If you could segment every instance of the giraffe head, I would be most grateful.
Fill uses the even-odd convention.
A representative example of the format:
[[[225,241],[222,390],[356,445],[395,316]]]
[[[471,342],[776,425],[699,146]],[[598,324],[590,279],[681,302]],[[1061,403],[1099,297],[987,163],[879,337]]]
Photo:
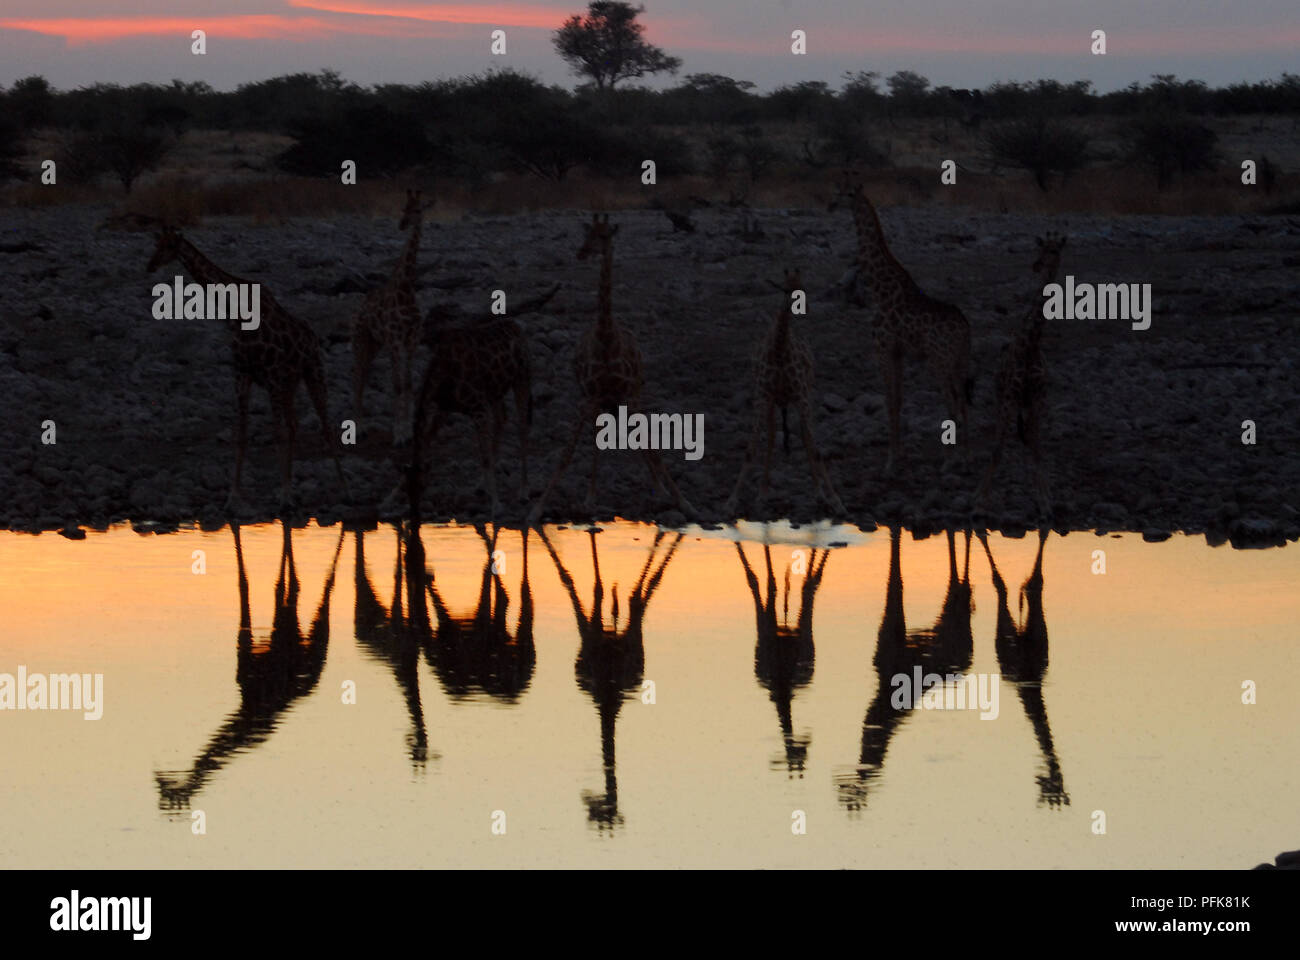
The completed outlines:
[[[418,223],[422,217],[425,208],[421,202],[422,191],[408,189],[403,214],[399,223],[399,231],[404,231]]]
[[[833,194],[827,208],[830,213],[842,207],[851,208],[858,197],[864,193],[864,181],[860,169],[848,167],[842,169],[835,183]]]
[[[166,264],[178,258],[182,240],[180,232],[170,225],[163,225],[157,236],[155,249],[148,263],[146,270],[151,273]]]
[[[610,226],[608,214],[601,215],[593,213],[591,224],[585,224],[585,238],[577,253],[577,258],[581,261],[594,254],[603,254],[609,249],[613,238],[619,229],[619,225]]]
[[[1043,237],[1036,238],[1038,249],[1038,255],[1031,268],[1036,275],[1050,279],[1055,277],[1059,269],[1062,250],[1066,244],[1066,235],[1049,232]]]

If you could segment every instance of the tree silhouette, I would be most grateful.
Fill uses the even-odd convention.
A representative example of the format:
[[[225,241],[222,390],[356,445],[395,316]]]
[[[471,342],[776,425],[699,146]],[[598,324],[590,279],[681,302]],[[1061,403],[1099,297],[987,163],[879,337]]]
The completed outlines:
[[[635,7],[620,0],[591,0],[586,15],[572,15],[554,35],[553,42],[557,53],[565,60],[576,75],[589,77],[602,90],[614,88],[619,81],[665,71],[675,74],[681,63],[679,58],[672,57],[644,40],[644,26],[635,20],[645,7]]]

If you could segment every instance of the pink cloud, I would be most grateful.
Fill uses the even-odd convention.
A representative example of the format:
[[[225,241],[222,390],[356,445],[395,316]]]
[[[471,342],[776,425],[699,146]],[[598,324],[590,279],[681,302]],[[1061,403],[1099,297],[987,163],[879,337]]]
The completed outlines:
[[[567,7],[550,7],[514,3],[470,4],[466,3],[454,4],[407,2],[400,0],[301,0],[287,0],[290,6],[324,12],[449,23],[528,27],[556,29],[573,11]]]
[[[917,30],[890,30],[851,28],[825,28],[807,27],[807,60],[814,61],[818,54],[865,55],[890,52],[958,53],[1000,56],[1011,54],[1041,54],[1075,57],[1090,55],[1091,32],[1066,32],[1019,35],[1002,31],[981,33],[973,30],[950,34]],[[1256,51],[1295,49],[1300,46],[1300,28],[1281,30],[1269,27],[1230,29],[1208,28],[1170,28],[1157,31],[1108,31],[1108,56],[1129,56],[1147,54],[1238,54]],[[763,37],[716,34],[695,28],[683,30],[675,25],[655,40],[671,48],[753,54],[789,55],[792,41],[788,34]]]
[[[315,17],[266,14],[215,16],[197,14],[188,17],[56,18],[0,19],[0,29],[22,30],[61,38],[70,46],[76,47],[142,36],[178,36],[188,39],[194,29],[203,29],[209,38],[228,37],[243,39],[281,39],[289,41],[315,39],[332,34],[345,35],[438,37],[447,35],[424,26],[413,30],[411,26],[381,21],[370,23],[341,23]]]

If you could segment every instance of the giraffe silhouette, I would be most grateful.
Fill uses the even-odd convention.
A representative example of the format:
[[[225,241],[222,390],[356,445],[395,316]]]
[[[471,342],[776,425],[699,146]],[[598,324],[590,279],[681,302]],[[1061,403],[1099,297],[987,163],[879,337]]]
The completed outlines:
[[[355,531],[355,635],[360,646],[372,659],[389,667],[405,702],[411,722],[406,741],[413,768],[419,773],[429,759],[440,759],[437,753],[430,754],[419,685],[418,666],[420,648],[431,631],[426,595],[427,575],[425,567],[425,556],[418,525],[413,523],[404,531],[395,527],[396,543],[391,604],[385,606],[379,599],[368,575],[364,551],[364,531]]]
[[[432,352],[415,401],[415,428],[405,480],[388,497],[382,509],[393,509],[405,494],[412,510],[416,510],[425,485],[426,472],[440,428],[450,414],[463,414],[473,418],[485,486],[490,498],[491,516],[495,519],[499,504],[496,475],[497,459],[506,417],[505,396],[513,393],[516,411],[520,462],[518,476],[519,498],[527,498],[528,437],[533,415],[530,356],[525,328],[513,318],[499,318],[460,326],[438,325],[430,336]]]
[[[471,699],[482,693],[500,702],[516,704],[530,685],[536,662],[536,654],[533,636],[534,610],[528,570],[528,529],[521,531],[520,607],[515,630],[511,635],[507,619],[510,600],[498,567],[498,558],[508,559],[506,554],[497,554],[498,530],[489,538],[483,524],[475,528],[487,550],[476,604],[471,612],[463,614],[454,613],[445,601],[432,574],[427,581],[427,589],[436,617],[436,628],[425,637],[424,646],[426,660],[453,701]]]
[[[891,476],[902,459],[900,428],[905,356],[916,353],[925,357],[959,432],[958,454],[964,451],[967,409],[973,398],[973,379],[970,374],[971,324],[958,307],[928,296],[889,249],[876,209],[866,195],[861,177],[855,170],[845,170],[832,210],[845,203],[852,209],[857,237],[859,271],[874,295],[877,313],[871,333],[882,374],[889,422],[889,453],[884,472]]]
[[[890,563],[885,601],[874,660],[878,686],[864,718],[859,764],[854,771],[836,777],[840,801],[852,812],[865,806],[869,788],[881,775],[889,745],[901,724],[920,701],[920,691],[914,691],[911,709],[896,708],[891,701],[895,677],[902,675],[911,678],[918,666],[924,674],[962,674],[970,669],[973,651],[971,624],[972,602],[969,575],[970,532],[965,531],[965,556],[962,573],[958,574],[954,531],[947,531],[949,581],[939,615],[931,628],[908,631],[905,622],[900,557],[901,528],[895,526],[890,529]]]
[[[600,257],[596,322],[582,334],[576,346],[574,372],[582,397],[579,414],[569,440],[546,486],[529,511],[526,526],[536,526],[554,488],[569,466],[579,438],[593,429],[597,414],[611,412],[624,405],[635,413],[640,404],[644,385],[642,357],[634,334],[616,320],[612,307],[613,240],[621,226],[611,226],[608,215],[593,214],[591,224],[584,224],[584,240],[576,255],[580,261],[595,255]],[[696,515],[693,506],[684,498],[656,450],[642,449],[641,453],[654,484],[672,497],[677,508],[688,517]],[[588,508],[595,506],[598,471],[598,449],[593,443],[590,479],[586,503]]]
[[[784,756],[773,762],[774,769],[783,763],[789,776],[803,778],[810,738],[794,735],[791,704],[796,692],[812,680],[815,654],[812,627],[814,601],[831,551],[813,551],[802,583],[798,620],[793,628],[788,622],[791,571],[788,566],[785,573],[782,616],[778,623],[776,604],[776,584],[769,545],[763,547],[766,570],[766,598],[740,544],[736,548],[753,601],[756,621],[755,673],[760,685],[768,691],[777,711],[784,747]]]
[[[421,191],[408,189],[398,229],[407,233],[407,240],[386,283],[368,294],[354,320],[352,331],[353,358],[353,415],[359,422],[362,418],[364,394],[374,357],[384,348],[389,349],[392,366],[394,405],[392,440],[399,445],[410,441],[413,426],[412,368],[414,355],[423,334],[416,294],[417,265],[424,213],[433,203],[423,203]]]
[[[985,532],[976,533],[988,558],[999,605],[995,645],[999,668],[1004,679],[1014,684],[1026,716],[1030,722],[1041,752],[1044,768],[1036,777],[1039,789],[1039,803],[1054,807],[1069,805],[1070,799],[1064,787],[1063,776],[1052,736],[1042,691],[1043,680],[1048,664],[1048,636],[1042,600],[1043,583],[1042,564],[1048,530],[1039,531],[1039,541],[1033,570],[1020,589],[1019,599],[1024,622],[1018,625],[1009,610],[1007,586],[997,568]]]
[[[290,526],[282,522],[283,537],[269,645],[259,649],[253,642],[248,585],[239,527],[232,524],[237,563],[240,611],[236,648],[237,656],[236,680],[240,693],[240,704],[198,753],[189,771],[154,771],[162,809],[186,809],[191,799],[232,757],[265,742],[277,726],[283,713],[317,686],[325,661],[329,638],[329,605],[343,539],[340,535],[317,609],[306,635],[302,633],[298,612],[299,582],[295,568]]]
[[[780,410],[784,449],[789,455],[788,409],[793,404],[799,416],[802,442],[809,461],[810,475],[818,494],[839,513],[844,513],[844,505],[835,491],[824,461],[820,455],[813,436],[811,392],[814,366],[811,350],[792,330],[795,296],[802,293],[802,280],[798,269],[784,271],[782,285],[776,285],[783,293],[782,304],[754,355],[753,378],[754,421],[748,448],[734,487],[723,511],[730,515],[734,510],[747,478],[762,452],[762,473],[759,496],[761,502],[769,489],[771,456],[774,443],[776,410]]]
[[[1028,450],[1032,464],[1038,505],[1043,517],[1050,517],[1050,483],[1042,456],[1041,435],[1048,390],[1046,367],[1042,345],[1045,324],[1042,299],[1044,288],[1055,281],[1059,271],[1062,251],[1067,241],[1064,235],[1050,233],[1037,239],[1038,254],[1031,267],[1034,279],[1018,335],[1007,347],[996,381],[997,397],[995,435],[992,458],[976,493],[975,504],[984,503],[994,478],[1006,441],[1013,429]]]
[[[247,429],[251,388],[255,384],[267,390],[278,435],[281,461],[281,507],[287,509],[292,503],[292,471],[298,423],[294,400],[300,383],[304,385],[315,410],[341,486],[350,500],[350,491],[329,426],[327,389],[319,339],[310,326],[281,306],[264,285],[260,285],[258,326],[245,330],[237,317],[228,319],[236,380],[236,423],[234,433],[235,460],[231,488],[225,507],[234,511],[242,504],[241,475],[247,448]],[[218,267],[175,228],[164,224],[157,236],[155,249],[146,267],[150,274],[169,262],[178,261],[198,283],[224,286],[246,282]]]
[[[627,600],[627,620],[621,630],[619,626],[620,611],[617,584],[613,585],[611,611],[612,627],[606,627],[604,619],[604,587],[600,570],[595,530],[589,531],[594,580],[590,613],[585,612],[573,580],[544,532],[539,529],[539,534],[555,565],[559,576],[570,597],[580,638],[580,647],[575,666],[577,684],[596,704],[600,720],[604,793],[583,791],[582,798],[587,808],[589,820],[600,830],[612,830],[625,822],[618,808],[615,744],[615,730],[617,717],[628,694],[640,688],[644,673],[643,621],[647,608],[683,538],[683,534],[676,533],[661,558],[658,550],[668,535],[663,531],[657,531],[647,556]]]

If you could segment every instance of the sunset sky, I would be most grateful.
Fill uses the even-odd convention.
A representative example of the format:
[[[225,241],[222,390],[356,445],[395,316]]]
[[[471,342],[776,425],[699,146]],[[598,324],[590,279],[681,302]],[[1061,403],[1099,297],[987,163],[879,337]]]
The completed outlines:
[[[762,90],[802,80],[823,80],[837,86],[843,71],[916,69],[937,84],[980,87],[998,79],[1090,79],[1103,92],[1161,72],[1202,79],[1213,85],[1268,78],[1299,69],[1300,25],[1293,0],[1255,0],[1234,5],[1222,0],[1093,0],[1086,4],[1049,0],[713,0],[645,0],[648,37],[684,61],[682,72],[722,73],[756,82]],[[585,4],[560,0],[462,0],[450,3],[389,0],[6,0],[0,6],[0,84],[38,72],[62,89],[97,82],[205,80],[219,89],[291,72],[332,68],[358,83],[423,81],[509,66],[560,84],[573,82],[550,46],[550,31]],[[489,33],[498,27],[507,30],[508,55],[489,55]],[[208,32],[207,56],[190,54],[190,32],[198,27]],[[1097,28],[1108,32],[1107,56],[1089,54],[1090,33]],[[790,32],[798,28],[808,32],[808,55],[791,55]]]

